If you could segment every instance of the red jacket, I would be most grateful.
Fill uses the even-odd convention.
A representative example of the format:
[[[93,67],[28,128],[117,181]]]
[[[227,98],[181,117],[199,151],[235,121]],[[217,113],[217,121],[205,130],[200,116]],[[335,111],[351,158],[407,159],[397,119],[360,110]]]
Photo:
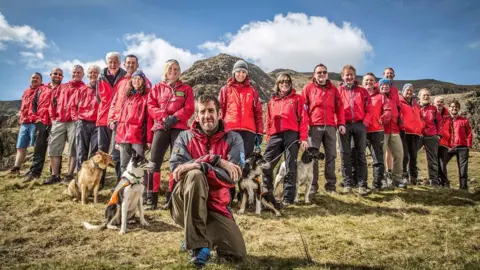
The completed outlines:
[[[390,120],[385,122],[384,125],[384,130],[385,134],[399,134],[401,129],[402,126],[403,128],[402,122],[400,117],[401,115],[400,108],[397,106],[392,106],[391,109],[391,115]],[[396,100],[398,99],[398,95],[395,95],[390,92],[388,96],[388,97],[390,104],[398,102]]]
[[[399,90],[392,84],[390,84],[390,94],[391,98],[390,99],[391,107],[393,108],[395,105],[400,106],[400,99]],[[375,88],[379,89],[378,84],[378,82],[375,83]]]
[[[122,103],[121,110],[118,118],[115,142],[118,143],[141,144],[152,143],[153,133],[151,130],[153,123],[153,119],[149,116],[147,108],[148,92],[143,95],[138,94],[138,93],[125,98]]]
[[[123,101],[126,97],[126,93],[130,87],[130,83],[131,75],[127,73],[123,78],[123,79],[119,81],[118,85],[118,89],[113,98],[111,104],[108,114],[107,122],[108,124],[112,122],[113,121],[117,121],[121,108]],[[152,87],[151,83],[148,78],[145,78],[147,92],[148,90],[149,92]]]
[[[25,124],[34,123],[36,119],[35,115],[32,111],[32,102],[34,98],[35,94],[41,87],[41,86],[34,89],[30,87],[25,90],[22,96],[21,102],[20,113],[19,123],[21,124]]]
[[[419,104],[412,99],[411,104],[402,96],[400,96],[400,113],[402,121],[403,126],[402,127],[406,134],[414,134],[422,137],[422,132],[424,125],[421,115],[421,109]]]
[[[309,125],[312,126],[324,125],[331,126],[345,125],[345,114],[341,97],[337,88],[328,80],[325,87],[318,85],[313,78],[312,82],[305,85],[302,91],[302,96],[304,97],[307,108],[307,113],[309,120]]]
[[[46,125],[51,125],[51,119],[49,111],[51,104],[52,89],[50,84],[46,84],[48,85],[44,85],[37,90],[33,98],[32,103],[32,111],[34,114],[35,122],[39,121]]]
[[[359,85],[356,80],[351,90],[343,83],[341,83],[340,88],[340,94],[342,101],[345,113],[345,119],[346,123],[358,122],[362,122],[368,128],[371,122],[371,99],[369,94],[367,90]]]
[[[59,86],[58,90],[54,91],[55,94],[52,94],[52,102],[50,108],[50,114],[52,121],[67,122],[74,121],[73,117],[72,112],[75,107],[75,100],[76,92],[81,88],[85,86],[82,80],[78,82],[70,81],[70,82],[63,84]]]
[[[471,127],[468,119],[462,116],[459,115],[451,119],[452,124],[451,135],[451,144],[450,142],[451,147],[459,147],[464,146],[471,147],[472,145],[473,136]]]
[[[179,121],[174,125],[170,128],[183,129],[188,129],[188,125],[187,123],[194,111],[194,98],[192,89],[189,85],[179,81],[177,81],[172,89],[167,82],[163,81],[155,85],[151,90],[148,97],[148,112],[153,119],[154,120],[153,131],[163,129],[163,120],[170,115],[175,115]]]
[[[424,124],[424,129],[423,127],[422,134],[423,136],[427,136],[442,135],[442,130],[441,132],[442,124],[442,118],[435,106],[429,104],[425,106],[421,105],[421,116],[423,120]]]
[[[249,84],[249,78],[246,78],[245,83],[238,83],[233,78],[229,78],[226,85],[220,89],[218,100],[220,101],[222,114],[225,124],[229,130],[244,130],[259,134],[263,134],[264,130],[263,121],[263,110],[257,90]]]
[[[439,112],[442,118],[443,119],[449,116],[450,116],[448,109],[446,107],[442,107],[441,111],[440,109]]]
[[[72,114],[74,121],[80,120],[91,121],[95,122],[97,119],[98,103],[96,99],[96,86],[92,87],[89,83],[83,87],[79,89],[76,93],[74,101],[72,108]]]
[[[384,129],[384,125],[389,123],[392,116],[392,111],[391,113],[392,108],[390,106],[390,102],[388,98],[376,88],[374,88],[374,91],[370,93],[371,103],[371,122],[367,129],[367,133],[383,131]]]
[[[96,125],[99,126],[107,126],[107,121],[108,115],[113,97],[118,90],[119,85],[123,78],[126,74],[126,71],[122,69],[119,70],[115,78],[113,86],[109,83],[107,78],[108,74],[108,69],[106,68],[102,70],[100,76],[99,81],[97,85],[97,93],[96,91],[97,100],[99,103]]]
[[[170,161],[170,171],[174,171],[178,165],[193,161],[200,163],[207,163],[215,167],[221,158],[229,161],[243,167],[244,163],[244,149],[243,142],[239,134],[235,132],[226,132],[222,119],[219,123],[220,126],[219,131],[214,135],[209,137],[200,130],[198,123],[194,121],[191,127],[188,131],[181,132],[175,142]],[[231,199],[229,189],[236,186],[234,183],[228,183],[217,178],[213,170],[207,168],[204,172],[206,176],[209,188],[207,202],[207,209],[218,213],[230,218],[233,218],[228,206]]]
[[[291,93],[287,96],[283,97],[278,96],[277,94],[273,95],[268,103],[267,112],[266,126],[267,141],[271,135],[273,135],[288,130],[299,132],[299,141],[305,141],[308,137],[308,129],[307,116],[305,110],[305,103],[304,98],[296,93],[295,89],[292,89]]]
[[[447,116],[443,119],[442,128],[442,134],[441,138],[439,142],[439,145],[447,148],[452,148],[452,145],[451,136],[453,132],[453,130],[452,119],[448,116]]]

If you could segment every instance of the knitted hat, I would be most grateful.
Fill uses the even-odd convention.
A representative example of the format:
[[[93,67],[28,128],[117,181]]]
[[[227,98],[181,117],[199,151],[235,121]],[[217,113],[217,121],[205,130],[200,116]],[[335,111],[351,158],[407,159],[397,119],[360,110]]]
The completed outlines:
[[[139,69],[132,74],[132,78],[136,76],[138,76],[142,77],[142,78],[145,82],[146,78],[146,77],[142,70]]]
[[[232,75],[236,73],[238,71],[245,71],[248,75],[248,64],[243,60],[239,60],[233,65]]]
[[[413,87],[413,85],[409,83],[408,83],[404,84],[404,85],[402,89],[402,95],[405,95],[406,90],[410,87],[414,88]]]
[[[383,78],[379,80],[378,87],[379,87],[379,89],[382,84],[386,84],[390,85],[391,83],[392,82],[388,79]]]

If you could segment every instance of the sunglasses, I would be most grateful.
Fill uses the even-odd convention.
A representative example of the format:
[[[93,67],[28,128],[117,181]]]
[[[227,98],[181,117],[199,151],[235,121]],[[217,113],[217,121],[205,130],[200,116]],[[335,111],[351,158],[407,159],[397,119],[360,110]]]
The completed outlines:
[[[289,80],[283,80],[279,81],[279,84],[283,84],[284,83],[289,84],[292,82]]]
[[[53,75],[58,76],[63,76],[63,74],[61,73],[52,73]]]
[[[320,71],[316,72],[316,74],[321,75],[321,74],[325,75],[329,72],[325,71]]]

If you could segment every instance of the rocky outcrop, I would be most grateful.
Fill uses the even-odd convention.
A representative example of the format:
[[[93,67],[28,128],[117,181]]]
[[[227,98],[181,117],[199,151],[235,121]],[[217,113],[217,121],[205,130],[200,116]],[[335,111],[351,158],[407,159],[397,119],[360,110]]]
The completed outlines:
[[[474,134],[473,145],[473,149],[478,150],[480,150],[480,91],[475,91],[470,94],[467,98],[465,102],[465,106],[464,107],[467,112],[467,117],[468,117]]]
[[[192,87],[196,96],[203,94],[211,94],[218,95],[221,88],[226,84],[227,80],[232,74],[232,69],[235,62],[241,58],[236,57],[225,54],[219,54],[217,56],[197,61],[188,69],[182,74],[181,79]],[[257,66],[249,62],[249,75],[251,79],[251,83],[256,87],[263,102],[268,101],[271,95],[274,84],[274,80],[267,74]]]
[[[0,131],[0,170],[4,170],[12,167],[14,162],[16,150],[16,143],[17,135],[18,131],[16,129],[12,129],[2,128]]]

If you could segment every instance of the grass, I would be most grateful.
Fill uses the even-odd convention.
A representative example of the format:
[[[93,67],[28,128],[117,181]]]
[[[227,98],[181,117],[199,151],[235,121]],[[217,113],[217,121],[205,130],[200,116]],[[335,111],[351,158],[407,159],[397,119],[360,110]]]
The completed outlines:
[[[329,195],[321,193],[311,205],[300,204],[283,210],[283,217],[276,219],[272,213],[265,212],[259,217],[251,211],[247,214],[235,217],[245,239],[248,255],[245,262],[240,265],[213,263],[207,265],[206,269],[480,269],[480,185],[475,182],[480,180],[480,153],[472,152],[470,162],[470,177],[478,179],[470,183],[470,192],[459,191],[454,160],[449,165],[449,174],[454,190],[436,190],[419,186],[405,190],[398,190],[373,194],[363,198],[356,195]],[[83,206],[73,202],[63,194],[65,186],[41,186],[39,182],[21,184],[21,178],[3,174],[0,179],[0,269],[184,269],[193,268],[187,263],[188,256],[178,251],[184,230],[174,224],[168,212],[160,210],[146,213],[150,226],[145,228],[137,224],[129,225],[127,235],[119,236],[117,231],[86,231],[81,226],[82,220],[97,224],[102,221],[105,205],[110,195],[108,189],[101,191],[100,204]],[[426,176],[425,154],[421,152],[419,163],[421,176]],[[304,238],[313,262],[307,260],[302,238]],[[109,172],[108,185],[114,186],[113,173]],[[168,172],[164,164],[163,173],[165,180]],[[339,162],[337,158],[337,170],[340,181]],[[321,177],[321,187],[325,180]]]

